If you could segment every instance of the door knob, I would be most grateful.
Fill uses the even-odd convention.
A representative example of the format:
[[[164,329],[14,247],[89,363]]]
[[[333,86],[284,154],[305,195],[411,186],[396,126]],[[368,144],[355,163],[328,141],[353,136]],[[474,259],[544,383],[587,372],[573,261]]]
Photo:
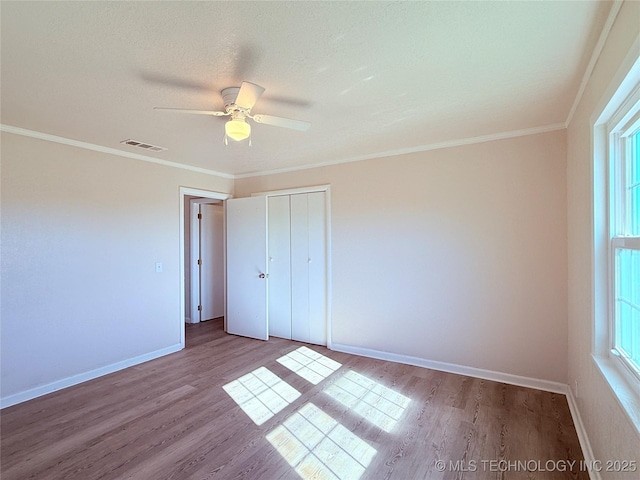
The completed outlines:
[[[260,273],[259,276],[259,278],[264,279],[264,278],[268,278],[268,274]]]

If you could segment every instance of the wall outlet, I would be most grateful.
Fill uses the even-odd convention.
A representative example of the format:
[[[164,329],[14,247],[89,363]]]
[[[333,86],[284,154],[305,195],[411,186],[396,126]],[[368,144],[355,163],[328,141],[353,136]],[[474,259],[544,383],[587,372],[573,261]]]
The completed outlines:
[[[155,265],[155,269],[156,273],[162,273],[163,271],[163,266],[162,262],[156,262]]]

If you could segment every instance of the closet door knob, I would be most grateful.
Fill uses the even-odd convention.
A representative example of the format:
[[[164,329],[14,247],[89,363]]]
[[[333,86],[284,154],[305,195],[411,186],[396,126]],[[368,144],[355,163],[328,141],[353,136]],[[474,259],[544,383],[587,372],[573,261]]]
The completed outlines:
[[[264,279],[264,278],[268,278],[268,274],[260,273],[259,276],[259,278]]]

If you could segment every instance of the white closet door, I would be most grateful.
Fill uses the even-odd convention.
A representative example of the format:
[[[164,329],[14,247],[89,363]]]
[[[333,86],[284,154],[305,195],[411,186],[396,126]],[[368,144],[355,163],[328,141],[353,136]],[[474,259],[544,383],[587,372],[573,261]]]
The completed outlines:
[[[309,308],[309,250],[308,207],[308,194],[299,194],[290,196],[291,210],[291,281],[292,339],[305,342],[310,342]]]
[[[249,197],[247,198],[231,199],[226,201],[227,263],[227,333],[245,336],[264,340],[268,340],[267,296],[267,197]]]
[[[325,195],[323,191],[307,194],[291,195],[291,271],[292,339],[317,344],[326,345],[326,229]]]
[[[309,316],[309,343],[326,345],[327,341],[326,326],[326,229],[325,192],[308,193],[308,254]]]
[[[291,267],[290,254],[291,250],[290,237],[290,202],[289,195],[269,197],[268,202],[268,256],[269,282],[268,303],[269,335],[284,338],[291,339]]]

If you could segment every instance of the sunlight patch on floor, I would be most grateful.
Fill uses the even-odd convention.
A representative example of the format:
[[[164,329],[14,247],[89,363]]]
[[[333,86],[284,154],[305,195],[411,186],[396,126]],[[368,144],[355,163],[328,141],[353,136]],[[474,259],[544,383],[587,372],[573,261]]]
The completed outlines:
[[[387,432],[391,432],[410,402],[409,398],[382,385],[356,372],[350,370],[323,391],[330,396],[367,420]]]
[[[301,395],[299,392],[265,367],[261,367],[223,386],[223,388],[251,419],[256,425],[260,425],[279,412]]]
[[[376,450],[313,404],[308,402],[279,426],[269,433],[266,438],[278,451],[304,480],[311,479],[323,479],[356,480],[360,478],[377,452]]]
[[[307,347],[303,346],[277,359],[279,363],[313,384],[316,385],[340,368],[341,364]]]

